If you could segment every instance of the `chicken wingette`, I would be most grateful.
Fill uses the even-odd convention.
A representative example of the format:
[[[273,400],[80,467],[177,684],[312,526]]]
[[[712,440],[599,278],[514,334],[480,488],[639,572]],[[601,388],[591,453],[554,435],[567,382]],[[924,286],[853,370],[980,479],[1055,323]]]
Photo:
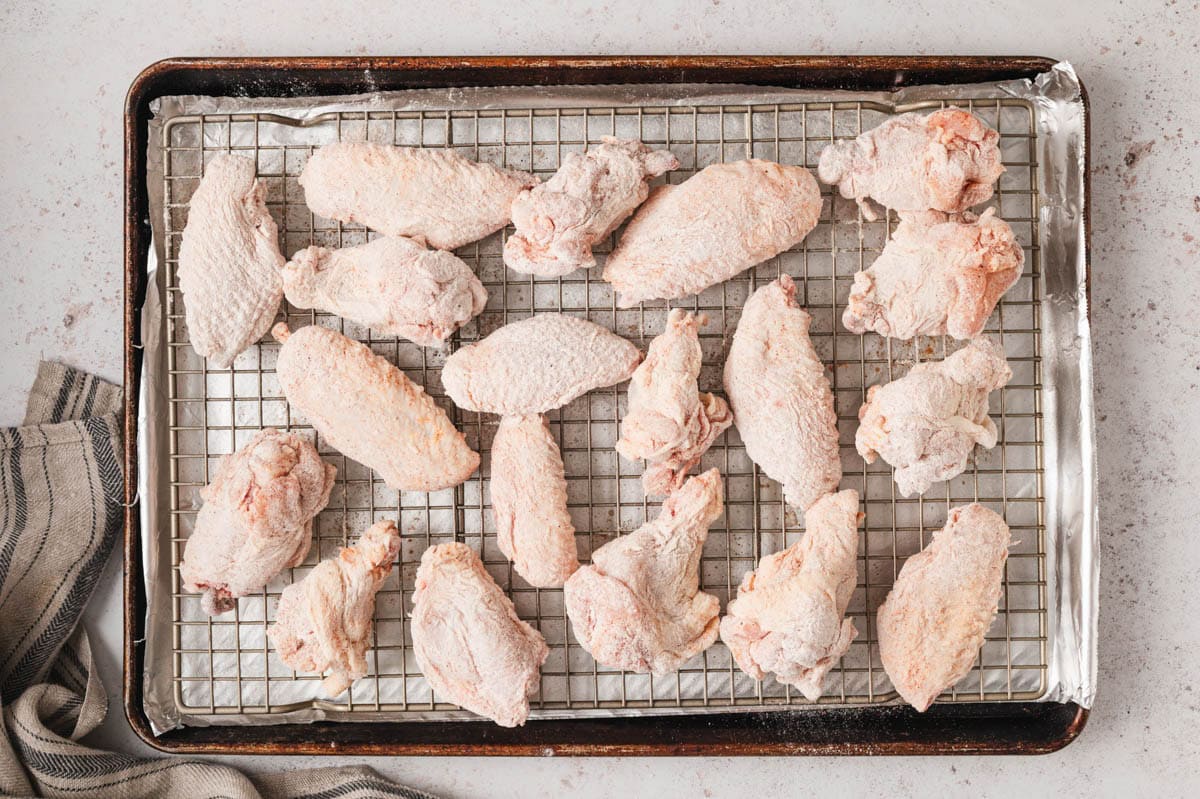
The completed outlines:
[[[290,405],[301,413],[330,445],[352,459],[376,471],[389,487],[401,490],[433,491],[461,484],[477,469],[480,459],[436,402],[392,364],[363,345],[327,328],[311,325],[292,332],[281,322],[272,332],[282,344],[276,366],[277,379]]]

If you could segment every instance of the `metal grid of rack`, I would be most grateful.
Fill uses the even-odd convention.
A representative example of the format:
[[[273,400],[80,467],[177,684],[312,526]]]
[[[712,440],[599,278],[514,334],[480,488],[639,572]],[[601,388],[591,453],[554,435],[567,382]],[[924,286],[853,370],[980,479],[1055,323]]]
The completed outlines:
[[[309,706],[391,718],[462,718],[468,715],[432,696],[415,663],[406,620],[419,555],[431,544],[458,539],[479,548],[489,570],[551,647],[532,716],[612,712],[691,712],[811,705],[797,690],[741,674],[720,642],[668,677],[625,673],[598,666],[572,636],[560,590],[535,590],[514,574],[496,544],[488,500],[488,452],[498,418],[457,410],[441,390],[440,369],[446,353],[383,337],[336,316],[283,306],[281,315],[292,327],[320,323],[366,343],[427,389],[484,457],[480,473],[454,489],[427,494],[392,491],[368,470],[314,438],[324,458],[338,467],[337,485],[315,525],[316,540],[305,564],[286,571],[228,615],[211,618],[201,613],[198,597],[181,591],[178,565],[206,484],[220,459],[265,425],[316,434],[289,410],[273,373],[278,345],[266,339],[240,355],[229,370],[210,370],[189,344],[175,268],[189,200],[210,157],[229,150],[256,159],[286,255],[313,244],[351,247],[373,236],[361,227],[321,219],[308,212],[297,179],[308,156],[320,145],[341,139],[456,149],[471,158],[549,176],[564,156],[615,134],[673,150],[682,166],[666,178],[677,183],[711,163],[755,156],[814,168],[823,145],[872,128],[894,113],[947,105],[936,101],[895,108],[867,102],[330,113],[304,122],[272,114],[174,117],[163,130],[169,417],[170,541],[175,696],[182,713],[213,716],[278,714]],[[1003,343],[1015,376],[1006,388],[992,395],[991,409],[1001,435],[997,448],[979,452],[966,473],[913,499],[898,496],[886,463],[866,465],[853,449],[858,410],[868,386],[900,377],[913,362],[944,357],[957,343],[939,338],[901,342],[846,333],[839,319],[854,273],[872,263],[897,221],[891,213],[873,222],[825,186],[820,224],[799,246],[693,298],[619,310],[599,268],[556,279],[537,279],[506,271],[501,258],[504,232],[456,251],[475,270],[491,295],[485,311],[455,337],[452,348],[533,313],[559,311],[588,318],[644,346],[663,328],[669,304],[704,312],[702,390],[721,392],[721,365],[743,303],[754,289],[784,272],[796,277],[817,352],[831,369],[845,475],[841,487],[860,491],[863,512],[858,584],[848,611],[860,634],[827,679],[822,704],[881,703],[896,696],[879,662],[873,617],[906,557],[923,547],[954,505],[979,500],[1004,514],[1014,534],[999,612],[972,672],[939,701],[1037,699],[1046,685],[1047,635],[1036,154],[1032,110],[1024,100],[1000,99],[964,103],[999,131],[1006,170],[992,203],[1026,249],[1026,271],[1002,301],[984,333]],[[369,674],[335,702],[319,698],[319,676],[296,674],[272,653],[265,635],[282,589],[381,517],[396,519],[404,539],[398,565],[378,596]],[[581,561],[614,536],[634,530],[659,507],[642,496],[639,464],[621,460],[613,450],[626,389],[622,386],[592,392],[549,416],[564,459]],[[701,587],[726,603],[758,558],[791,544],[803,533],[802,521],[784,505],[779,485],[759,473],[732,429],[707,453],[700,468],[719,467],[726,480],[726,513],[712,527],[702,560]],[[287,128],[286,135],[261,136],[270,125]],[[596,248],[601,263],[613,241]]]

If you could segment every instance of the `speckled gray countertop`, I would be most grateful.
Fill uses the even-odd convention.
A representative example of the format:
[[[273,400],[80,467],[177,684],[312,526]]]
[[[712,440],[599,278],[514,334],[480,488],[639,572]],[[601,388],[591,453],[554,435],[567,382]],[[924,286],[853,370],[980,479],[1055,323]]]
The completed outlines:
[[[122,282],[122,100],[138,70],[162,57],[183,55],[781,53],[1036,54],[1071,60],[1089,90],[1092,110],[1092,262],[1103,555],[1099,695],[1081,739],[1058,754],[1036,758],[854,759],[364,759],[389,776],[452,797],[609,796],[943,795],[961,789],[973,795],[1185,795],[1200,766],[1200,715],[1193,681],[1200,658],[1200,534],[1194,528],[1200,431],[1200,338],[1196,335],[1200,274],[1200,3],[1190,0],[1147,3],[1025,0],[963,7],[952,2],[684,2],[567,4],[524,2],[288,2],[269,12],[235,1],[127,0],[104,10],[63,0],[11,0],[0,7],[0,225],[7,252],[0,260],[3,368],[0,372],[0,425],[17,423],[39,357],[58,358],[113,379],[120,378]],[[119,565],[115,557],[87,617],[112,709],[96,743],[145,753],[121,713]],[[312,759],[230,758],[250,772],[301,767]]]

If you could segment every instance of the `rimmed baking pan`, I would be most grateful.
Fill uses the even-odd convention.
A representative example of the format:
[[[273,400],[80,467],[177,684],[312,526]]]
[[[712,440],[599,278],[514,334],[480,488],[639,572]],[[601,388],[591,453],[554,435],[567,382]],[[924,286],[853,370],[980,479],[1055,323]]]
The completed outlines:
[[[974,84],[1014,85],[1053,73],[1055,61],[1036,58],[638,58],[468,58],[194,59],[159,62],[143,72],[130,89],[126,112],[126,462],[129,479],[126,533],[126,712],[136,732],[155,747],[178,752],[442,754],[769,754],[1030,753],[1056,750],[1079,734],[1088,712],[1059,687],[1059,567],[1084,555],[1058,545],[1064,483],[1056,478],[1065,447],[1046,394],[1057,401],[1071,380],[1042,357],[1064,320],[1040,312],[1047,295],[1071,283],[1086,297],[1086,145],[1079,178],[1075,261],[1047,250],[1073,231],[1044,217],[1045,191],[1036,104],[1021,97],[960,95],[953,87]],[[540,625],[561,627],[561,661],[544,671],[542,694],[527,726],[510,731],[447,710],[431,698],[410,698],[414,677],[402,643],[380,647],[393,667],[374,659],[374,692],[332,707],[286,692],[294,680],[276,683],[259,638],[274,595],[264,591],[260,613],[241,613],[228,629],[191,618],[176,585],[163,589],[187,523],[190,460],[202,464],[222,451],[212,436],[237,441],[240,405],[257,402],[256,424],[264,424],[276,398],[262,388],[270,357],[234,367],[226,393],[184,355],[187,340],[178,338],[171,251],[187,189],[208,150],[252,150],[262,173],[279,177],[281,214],[286,215],[292,154],[302,157],[314,140],[282,138],[274,156],[273,127],[324,128],[340,138],[354,124],[370,137],[374,125],[396,143],[495,149],[506,161],[527,148],[532,169],[540,151],[587,144],[597,135],[626,131],[691,153],[690,167],[744,153],[813,165],[810,142],[865,130],[872,115],[961,101],[1012,139],[1005,158],[1014,176],[998,193],[1001,214],[1028,227],[1029,293],[1014,297],[993,332],[1008,338],[1026,372],[1001,411],[1010,446],[1002,462],[975,464],[972,480],[946,492],[945,501],[978,499],[1021,508],[1027,522],[1010,519],[1021,542],[1006,580],[1002,629],[985,644],[974,685],[960,687],[924,714],[893,704],[872,650],[871,615],[887,586],[871,577],[873,564],[895,570],[898,540],[937,525],[937,500],[899,507],[916,518],[875,529],[876,538],[890,535],[890,560],[872,552],[869,490],[858,660],[849,656],[829,682],[841,681],[820,706],[740,680],[730,665],[707,657],[665,688],[619,675],[619,694],[601,694],[613,676],[577,663],[561,612],[527,588],[529,613]],[[177,115],[151,134],[152,105],[159,99],[192,95],[232,98],[322,98],[474,86],[474,104],[399,113],[370,103],[306,118],[274,107]],[[769,267],[805,278],[806,305],[837,311],[838,257],[877,251],[879,230],[829,211],[827,248],[816,241]],[[556,297],[530,284],[528,300],[501,274],[488,279],[489,250],[476,246],[473,263],[491,292],[501,292],[500,321],[523,309],[609,313],[586,280],[559,284]],[[721,86],[721,92],[665,104],[633,95],[613,101],[602,91],[581,103],[525,103],[521,87],[630,86]],[[587,461],[586,480],[615,480],[618,520],[645,502],[621,500],[621,474],[591,472],[600,450],[591,432],[616,422],[617,396],[586,405],[587,442],[572,449],[571,431],[585,420],[567,413],[554,420],[562,449]],[[763,509],[776,502],[754,479],[743,503],[757,515],[743,526],[728,512],[722,552],[710,558],[732,586],[736,564],[764,545]],[[422,538],[485,536],[482,490],[474,500],[461,492],[439,504],[425,499]],[[845,417],[869,381],[867,370],[906,361],[905,353],[874,354],[861,344],[851,363],[862,377],[842,377],[839,414]],[[171,604],[169,657],[158,657],[148,613],[160,599]],[[743,299],[736,286],[694,300],[696,309],[722,317]],[[162,288],[162,338],[144,342],[146,295]],[[152,284],[152,219],[161,223],[163,284]],[[159,383],[145,380],[143,347],[170,360]],[[487,422],[455,417],[485,453]],[[655,332],[644,311],[627,333],[642,346]],[[848,365],[832,324],[826,344],[830,362]],[[395,593],[395,623],[402,628],[406,596],[401,568]],[[306,229],[284,224],[285,236],[329,236],[310,220]],[[191,402],[205,409],[197,426],[177,417]],[[163,517],[145,514],[162,490],[171,497]],[[853,225],[858,244],[838,245],[839,225]],[[258,389],[238,394],[237,377],[258,375]],[[171,417],[146,416],[162,392]],[[177,716],[148,713],[166,694]],[[164,439],[165,463],[146,442],[157,431]],[[588,489],[586,510],[599,510],[606,500]],[[905,98],[902,93],[924,86],[947,88]],[[344,498],[341,515],[368,510]],[[188,449],[193,426],[203,431],[203,443]],[[441,510],[452,520],[444,531],[433,520]],[[791,543],[788,521],[780,521],[780,541]],[[726,449],[722,472],[738,476]],[[337,227],[339,246],[356,234]],[[188,643],[195,632],[207,633],[206,644]],[[221,674],[222,657],[235,664],[233,673]],[[611,324],[620,330],[625,321],[612,309]],[[878,476],[862,470],[861,489]],[[469,526],[475,501],[481,527]],[[755,269],[747,285],[770,275]],[[719,350],[723,330],[708,334]]]

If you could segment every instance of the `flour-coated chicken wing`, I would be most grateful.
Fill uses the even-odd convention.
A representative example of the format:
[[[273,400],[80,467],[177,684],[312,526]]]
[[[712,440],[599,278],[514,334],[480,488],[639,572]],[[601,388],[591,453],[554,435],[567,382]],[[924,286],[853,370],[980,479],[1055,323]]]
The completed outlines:
[[[463,543],[447,543],[431,547],[424,552],[416,577],[410,630],[417,663],[436,696],[491,719],[503,727],[524,725],[530,711],[529,698],[538,692],[539,670],[549,651],[542,634],[518,617],[513,604],[491,577],[476,553]]]
[[[433,491],[461,484],[479,465],[479,454],[470,449],[447,415],[422,388],[407,378],[400,370],[365,346],[329,329],[313,325],[291,332],[281,322],[272,332],[282,343],[276,366],[278,381],[289,403],[302,413],[327,442],[345,455],[378,472],[389,487],[402,490]]]
[[[979,335],[999,299],[1019,279],[1025,257],[1009,225],[988,209],[979,218],[967,212],[956,218],[932,211],[903,218],[882,252],[868,269],[856,274],[843,316],[844,327],[857,334],[872,331],[884,336],[907,340],[919,335],[936,336],[949,335],[957,339],[969,339]]]
[[[468,410],[515,416],[543,413],[565,405],[590,390],[615,384],[630,378],[642,355],[635,345],[600,326],[585,320],[561,314],[545,313],[505,325],[478,342],[460,348],[447,359],[442,372],[443,387],[458,407]]]
[[[796,686],[811,702],[821,697],[825,676],[846,652],[857,633],[852,620],[843,618],[857,581],[859,498],[856,491],[846,490],[822,497],[805,512],[805,535],[789,548],[761,558],[757,569],[744,577],[735,600],[730,602],[721,624],[721,638],[729,647],[740,669],[759,681],[772,672],[778,682]]]
[[[702,319],[681,309],[673,309],[668,316],[666,328],[649,346],[645,359],[634,372],[628,391],[629,406],[620,426],[621,435],[615,446],[619,454],[631,460],[646,460],[648,464],[643,476],[643,486],[647,496],[663,496],[680,487],[691,469],[721,433],[733,423],[732,413],[724,400],[711,394],[697,392],[697,381],[702,365],[702,353],[697,332]]]
[[[811,318],[796,302],[794,281],[786,275],[756,291],[746,302],[725,363],[724,381],[737,428],[750,458],[770,477],[782,483],[786,502],[804,511],[820,497],[835,490],[842,476],[836,418],[829,380],[808,335]]]
[[[487,291],[466,263],[449,252],[428,249],[405,237],[380,237],[366,244],[337,250],[314,246],[296,253],[282,271],[285,296],[293,306],[330,312],[370,327],[376,334],[401,336],[423,346],[441,346],[461,326],[482,311],[487,301]]]
[[[756,159],[710,165],[681,184],[656,188],[630,221],[605,266],[603,276],[618,293],[618,306],[629,307],[650,299],[673,299],[701,292],[798,244],[816,225],[821,209],[819,186],[808,169]]]
[[[203,502],[179,567],[184,590],[203,593],[201,603],[204,611],[213,616],[233,609],[237,598],[258,591],[283,569],[299,565],[308,553],[312,538],[312,519],[327,504],[337,468],[322,462],[313,444],[296,434],[269,428],[259,431],[236,452],[222,458],[210,483],[201,492]]]
[[[546,182],[520,193],[512,204],[512,221],[517,231],[506,240],[503,260],[514,271],[548,277],[565,275],[581,267],[593,267],[592,246],[608,235],[645,200],[649,192],[647,181],[678,166],[678,160],[667,150],[651,150],[639,141],[604,137],[603,142],[584,153],[570,153],[564,156],[557,172]]]
[[[993,341],[978,339],[942,361],[917,363],[904,377],[868,390],[866,403],[859,410],[860,425],[856,433],[856,448],[868,464],[881,457],[894,468],[894,479],[899,490],[905,496],[924,493],[933,483],[950,479],[963,471],[976,444],[989,449],[997,443],[997,428],[988,415],[988,394],[1007,384],[1012,375],[1001,347]]]
[[[310,157],[299,177],[308,207],[319,216],[344,222],[355,222],[388,235],[420,238],[436,249],[451,250],[491,234],[508,224],[512,202],[520,191],[538,184],[537,177],[469,160],[454,150],[389,146],[365,142],[339,142],[323,146]]]
[[[875,620],[882,665],[902,698],[923,713],[942,691],[954,685],[970,671],[996,614],[1002,591],[1003,573],[1011,538],[1010,529],[1000,515],[978,503],[951,509],[945,528],[934,534],[931,544],[905,562]]]
[[[567,485],[561,453],[543,415],[502,417],[491,450],[490,493],[499,549],[512,561],[514,569],[531,585],[541,588],[558,588],[579,567],[573,526],[567,505]]]
[[[283,662],[298,672],[329,673],[321,684],[325,697],[334,699],[367,673],[366,652],[370,644],[376,595],[389,575],[400,548],[400,538],[394,521],[384,520],[375,524],[350,546],[342,548],[336,557],[322,561],[300,581],[285,588],[280,597],[275,621],[268,630],[269,639]]]
[[[219,154],[206,165],[203,178],[192,197],[180,247],[178,276],[183,298],[189,339],[194,349],[219,369],[229,368],[235,357],[267,332],[277,312],[283,290],[279,270],[285,264],[277,242],[277,227],[265,204],[266,187],[256,179],[255,161],[241,156]]]
[[[992,197],[995,183],[1004,170],[998,145],[999,134],[975,115],[954,106],[928,114],[913,112],[899,115],[860,135],[855,139],[831,143],[821,152],[818,173],[822,182],[838,186],[843,197],[858,200],[866,219],[875,219],[875,213],[864,200],[868,197],[895,211],[919,211],[934,210],[950,213],[963,211]]]
[[[593,553],[591,564],[583,566],[568,579],[563,591],[567,610],[576,639],[602,665],[637,672],[669,673],[679,668],[687,660],[711,646],[718,635],[719,599],[699,589],[700,558],[709,527],[723,511],[722,479],[715,468],[690,479],[664,502],[658,516],[632,533],[613,540]]]

